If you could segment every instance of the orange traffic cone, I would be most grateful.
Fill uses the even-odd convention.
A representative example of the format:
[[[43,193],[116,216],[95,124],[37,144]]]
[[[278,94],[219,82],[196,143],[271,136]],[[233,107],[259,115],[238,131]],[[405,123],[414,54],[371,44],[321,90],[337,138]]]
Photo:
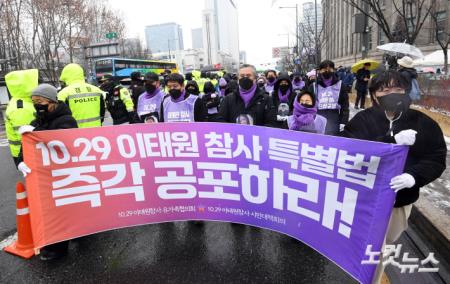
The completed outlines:
[[[17,214],[16,218],[18,239],[12,244],[4,248],[5,251],[19,256],[27,259],[31,258],[34,254],[34,246],[32,236],[30,218],[27,197],[26,191],[24,185],[19,181],[16,186],[16,198]]]

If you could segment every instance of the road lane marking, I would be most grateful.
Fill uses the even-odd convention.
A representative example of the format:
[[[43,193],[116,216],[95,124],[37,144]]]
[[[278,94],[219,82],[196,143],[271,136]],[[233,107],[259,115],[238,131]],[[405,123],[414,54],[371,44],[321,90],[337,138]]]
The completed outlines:
[[[17,240],[17,231],[16,233],[8,237],[0,242],[0,250],[2,250],[6,247],[13,243],[13,242]]]

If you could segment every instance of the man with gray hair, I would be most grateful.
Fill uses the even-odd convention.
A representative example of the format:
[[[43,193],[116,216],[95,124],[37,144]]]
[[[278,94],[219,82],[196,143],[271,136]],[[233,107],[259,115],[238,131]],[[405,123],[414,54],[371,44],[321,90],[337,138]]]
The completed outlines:
[[[255,67],[253,65],[245,64],[240,67],[238,78],[239,82],[239,88],[234,92],[226,96],[219,107],[219,113],[216,121],[230,123],[241,123],[244,121],[248,121],[255,125],[264,126],[272,126],[276,116],[276,112],[268,95],[256,85],[257,75]],[[239,119],[244,116],[250,119]]]

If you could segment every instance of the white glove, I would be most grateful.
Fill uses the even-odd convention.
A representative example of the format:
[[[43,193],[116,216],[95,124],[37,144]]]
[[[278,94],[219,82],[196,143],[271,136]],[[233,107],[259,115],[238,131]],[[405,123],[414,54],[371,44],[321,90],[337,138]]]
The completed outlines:
[[[343,132],[345,127],[345,124],[340,124],[339,126],[340,132]]]
[[[31,169],[23,162],[20,162],[18,166],[18,170],[22,172],[23,176],[26,177],[27,175],[27,174],[31,173]]]
[[[19,134],[23,135],[25,133],[31,132],[36,128],[30,125],[22,125],[24,126],[20,126],[19,131],[18,129]]]
[[[391,179],[390,185],[392,190],[393,190],[396,192],[397,192],[402,189],[406,188],[410,188],[414,186],[416,182],[413,176],[407,173],[403,173],[403,174],[397,176]]]
[[[401,131],[394,136],[394,138],[397,144],[402,145],[406,145],[410,146],[414,144],[415,143],[417,131],[410,129],[406,130]]]

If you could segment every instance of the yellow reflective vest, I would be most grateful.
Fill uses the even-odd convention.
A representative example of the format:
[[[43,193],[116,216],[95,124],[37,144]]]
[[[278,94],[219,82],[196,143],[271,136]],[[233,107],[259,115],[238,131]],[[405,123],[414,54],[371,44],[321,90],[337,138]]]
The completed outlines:
[[[59,80],[65,82],[67,86],[58,93],[58,99],[65,102],[69,107],[73,116],[77,122],[79,128],[96,127],[101,126],[104,113],[104,102],[102,90],[95,86],[85,83],[84,78],[84,71],[80,65],[71,63],[66,66],[63,70]]]

